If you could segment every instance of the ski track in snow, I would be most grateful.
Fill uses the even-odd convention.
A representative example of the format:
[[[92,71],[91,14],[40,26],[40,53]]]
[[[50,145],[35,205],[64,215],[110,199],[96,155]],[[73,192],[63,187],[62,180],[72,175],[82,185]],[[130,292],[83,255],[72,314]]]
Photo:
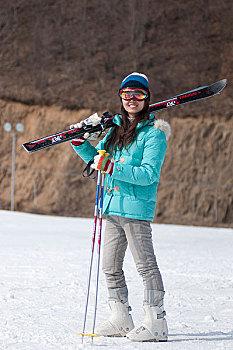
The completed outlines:
[[[4,211],[0,212],[0,350],[49,350],[106,349],[155,349],[176,350],[203,349],[208,350],[233,349],[233,229],[163,225],[153,224],[154,247],[162,274],[166,291],[165,303],[169,332],[169,341],[165,343],[134,343],[124,338],[94,338],[92,346],[91,338],[85,337],[83,345],[80,337],[76,333],[82,331],[91,249],[92,219],[55,217]],[[142,304],[143,294],[143,286],[128,249],[124,267],[129,290],[130,303],[134,322],[137,326],[143,318]],[[100,279],[97,318],[97,323],[107,319],[109,313],[105,280],[101,270]],[[91,333],[94,308],[94,298],[96,263],[94,259],[91,290],[86,332]]]

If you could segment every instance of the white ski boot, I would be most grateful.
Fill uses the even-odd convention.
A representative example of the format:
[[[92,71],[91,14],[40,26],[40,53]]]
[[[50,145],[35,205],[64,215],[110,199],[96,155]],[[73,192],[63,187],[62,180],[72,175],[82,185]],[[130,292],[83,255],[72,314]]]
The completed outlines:
[[[145,317],[143,322],[141,326],[135,328],[125,336],[132,341],[145,342],[154,342],[167,341],[168,335],[167,323],[165,317],[164,319],[164,314],[160,307],[156,306],[145,305],[144,308],[145,313]]]
[[[128,312],[132,310],[129,306],[128,302],[124,303],[124,304],[119,301],[112,300],[108,302],[112,313],[108,321],[106,321],[100,325],[95,328],[95,334],[100,335],[98,336],[115,337],[122,337],[124,336],[130,331],[134,328],[134,326],[131,314]]]
[[[136,327],[125,336],[132,341],[145,342],[152,342],[167,341],[168,335],[168,331],[166,319],[164,317],[166,314],[164,310],[163,301],[164,292],[160,291],[152,290],[145,290],[145,298],[143,307],[144,309],[145,315],[144,319],[142,323],[139,327]]]

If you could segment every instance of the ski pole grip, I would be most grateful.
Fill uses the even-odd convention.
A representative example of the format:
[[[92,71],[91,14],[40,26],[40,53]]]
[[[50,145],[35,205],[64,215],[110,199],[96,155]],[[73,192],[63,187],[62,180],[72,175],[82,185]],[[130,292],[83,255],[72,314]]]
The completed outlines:
[[[104,150],[98,150],[99,155],[106,157],[104,158],[108,157],[109,153],[108,153]],[[105,171],[101,171],[101,173],[107,173]]]
[[[99,155],[104,156],[105,156],[106,152],[105,150],[98,150]]]

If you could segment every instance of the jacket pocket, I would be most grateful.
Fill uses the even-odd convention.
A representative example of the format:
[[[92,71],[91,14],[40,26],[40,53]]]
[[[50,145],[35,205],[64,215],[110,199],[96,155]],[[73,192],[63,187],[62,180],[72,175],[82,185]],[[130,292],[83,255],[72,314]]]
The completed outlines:
[[[135,198],[134,192],[133,189],[133,185],[127,182],[119,181],[114,181],[113,183],[112,192],[111,192],[113,196],[117,196],[128,197]]]

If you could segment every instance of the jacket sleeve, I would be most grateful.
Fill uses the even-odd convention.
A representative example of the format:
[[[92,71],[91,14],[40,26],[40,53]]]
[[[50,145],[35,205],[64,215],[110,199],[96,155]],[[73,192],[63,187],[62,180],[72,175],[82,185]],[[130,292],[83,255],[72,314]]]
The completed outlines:
[[[71,145],[75,151],[83,160],[83,161],[87,163],[94,158],[97,154],[98,153],[97,150],[101,150],[104,149],[104,145],[109,134],[109,131],[108,134],[98,143],[96,147],[93,146],[88,140],[83,143],[83,144],[79,146],[74,146],[71,141]]]
[[[132,164],[116,163],[114,166],[112,177],[114,179],[119,180],[133,184],[144,186],[149,185],[155,182],[159,182],[162,164],[163,164],[166,152],[167,147],[167,143],[165,135],[163,131],[157,130],[153,130],[152,135],[148,135],[148,139],[146,141],[144,147],[143,157],[140,166],[130,165]]]

